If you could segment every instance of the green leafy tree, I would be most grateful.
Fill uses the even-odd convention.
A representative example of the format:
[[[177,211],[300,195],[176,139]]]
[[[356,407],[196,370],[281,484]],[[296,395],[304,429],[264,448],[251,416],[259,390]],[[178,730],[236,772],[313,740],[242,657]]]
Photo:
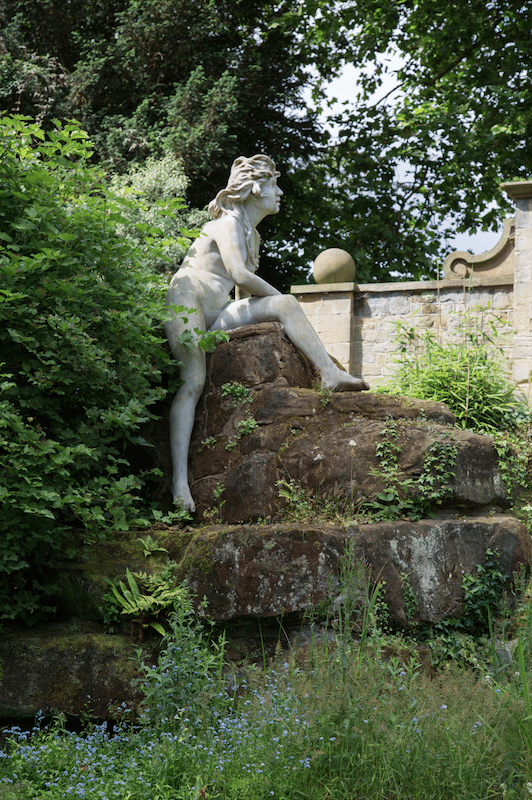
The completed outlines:
[[[351,249],[355,251],[357,240],[363,245],[359,258],[372,254],[376,267],[364,263],[364,276],[383,277],[392,268],[405,277],[434,276],[445,250],[445,239],[455,233],[496,227],[502,215],[513,208],[498,187],[501,181],[529,177],[532,170],[532,88],[530,84],[532,7],[517,0],[469,0],[439,4],[433,0],[412,0],[402,3],[390,3],[385,0],[360,0],[338,4],[337,21],[331,33],[331,48],[342,60],[361,66],[359,88],[352,102],[333,121],[339,128],[338,141],[327,151],[324,168],[332,186],[346,188],[342,209],[333,216],[341,230],[348,228],[350,215],[354,222]],[[382,86],[391,86],[386,97]],[[366,237],[374,237],[373,248]]]
[[[529,175],[532,167],[530,81],[532,8],[518,0],[469,0],[444,4],[423,0],[392,3],[387,0],[283,0],[275,4],[242,0],[113,0],[65,3],[60,0],[3,0],[0,40],[0,107],[30,114],[50,128],[54,116],[77,119],[95,141],[95,156],[108,169],[124,173],[129,163],[171,154],[180,158],[189,181],[187,197],[192,206],[202,208],[225,183],[231,162],[237,155],[267,152],[280,166],[285,194],[282,214],[263,225],[262,275],[280,288],[306,278],[307,267],[322,248],[344,246],[356,259],[359,281],[435,277],[446,249],[446,240],[455,232],[492,228],[511,207],[498,188],[500,182]],[[351,102],[330,120],[338,134],[330,138],[319,122],[318,113],[324,106],[324,86],[346,64],[356,64],[360,77]],[[313,90],[314,106],[308,109],[303,90]],[[391,80],[392,90],[382,95]]]
[[[95,146],[94,157],[107,169],[122,173],[130,163],[171,155],[181,158],[189,183],[186,196],[192,206],[203,208],[226,182],[231,161],[240,155],[266,152],[279,162],[291,194],[291,159],[307,161],[326,140],[314,111],[308,111],[302,90],[309,80],[313,51],[300,35],[302,13],[309,20],[309,12],[296,0],[284,0],[274,6],[265,0],[253,3],[242,0],[200,0],[193,4],[185,0],[122,0],[65,4],[60,0],[7,0],[2,4],[5,34],[0,33],[0,69],[27,69],[39,60],[60,65],[64,78],[49,89],[55,104],[51,110],[31,84],[6,89],[0,103],[6,111],[20,110],[39,118],[45,128],[53,126],[53,116],[75,119],[87,130]],[[285,285],[295,276],[299,265],[291,256],[282,260],[279,270],[266,249],[263,267],[263,275]],[[292,253],[297,251],[291,221],[285,215],[265,232],[265,239],[290,240]]]
[[[165,367],[160,328],[164,286],[139,258],[137,244],[117,232],[116,225],[128,222],[122,213],[124,198],[119,204],[103,185],[101,172],[87,164],[93,151],[85,133],[74,123],[47,133],[22,117],[0,117],[0,352],[1,356],[0,411],[0,619],[23,618],[31,620],[50,609],[53,568],[80,536],[88,541],[104,536],[108,528],[123,529],[143,516],[146,504],[142,496],[143,476],[131,468],[125,455],[128,445],[141,443],[138,425],[153,416],[150,406],[166,393],[161,384],[161,370]]]
[[[121,206],[122,222],[117,224],[118,233],[127,237],[137,248],[137,255],[143,262],[144,266],[157,272],[173,274],[178,268],[189,246],[203,224],[210,219],[207,212],[189,208],[184,199],[189,181],[184,173],[181,161],[170,153],[159,159],[149,157],[142,166],[133,162],[125,173],[112,176],[110,187],[115,199],[124,202]],[[153,248],[155,241],[159,246]]]

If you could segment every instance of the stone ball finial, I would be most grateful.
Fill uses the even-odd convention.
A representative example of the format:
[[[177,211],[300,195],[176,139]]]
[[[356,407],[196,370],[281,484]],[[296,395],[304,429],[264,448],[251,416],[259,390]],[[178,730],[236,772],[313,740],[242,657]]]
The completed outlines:
[[[321,252],[314,261],[313,268],[313,275],[317,284],[355,282],[356,270],[355,262],[349,253],[342,249],[338,248],[330,248]]]

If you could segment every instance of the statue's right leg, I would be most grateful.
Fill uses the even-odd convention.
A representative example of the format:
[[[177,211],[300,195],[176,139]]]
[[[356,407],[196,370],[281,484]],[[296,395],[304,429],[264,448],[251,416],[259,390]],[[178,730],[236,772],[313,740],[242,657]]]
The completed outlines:
[[[174,502],[182,504],[185,509],[195,512],[195,504],[190,491],[188,480],[188,459],[190,440],[194,423],[196,406],[205,385],[206,369],[205,353],[197,347],[189,348],[179,345],[179,335],[184,327],[181,320],[177,319],[166,323],[164,327],[174,357],[181,365],[180,375],[183,382],[176,394],[172,403],[170,413],[170,440],[173,471],[172,490]]]

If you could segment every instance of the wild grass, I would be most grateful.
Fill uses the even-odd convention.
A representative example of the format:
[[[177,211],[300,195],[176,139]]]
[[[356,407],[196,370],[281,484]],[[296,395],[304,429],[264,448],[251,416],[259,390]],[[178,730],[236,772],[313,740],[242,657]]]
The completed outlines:
[[[223,654],[184,610],[174,616],[157,664],[145,663],[143,682],[146,701],[142,716],[128,722],[129,710],[122,708],[123,721],[109,727],[88,724],[83,734],[68,732],[60,715],[44,728],[39,717],[32,731],[9,730],[4,751],[0,753],[0,798],[131,800],[266,799],[351,800],[380,798],[384,800],[522,798],[532,797],[532,745],[529,690],[532,632],[527,624],[531,614],[520,611],[521,633],[515,661],[504,670],[486,660],[474,670],[450,663],[437,672],[421,669],[413,646],[384,635],[377,622],[376,607],[377,594],[359,580],[367,601],[361,605],[350,572],[346,580],[342,610],[336,620],[334,641],[315,638],[305,653],[283,653],[265,669],[251,666],[235,677],[222,670]],[[352,615],[355,605],[359,610],[356,621]]]

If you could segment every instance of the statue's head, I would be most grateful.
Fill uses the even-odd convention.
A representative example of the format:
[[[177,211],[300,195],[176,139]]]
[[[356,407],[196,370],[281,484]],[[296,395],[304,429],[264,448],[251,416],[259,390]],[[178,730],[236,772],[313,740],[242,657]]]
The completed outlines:
[[[256,155],[249,158],[241,156],[236,159],[232,166],[227,186],[217,194],[216,198],[210,203],[208,209],[211,216],[216,219],[223,214],[232,212],[251,195],[260,196],[262,185],[271,178],[277,178],[280,173],[276,170],[276,166],[272,159],[265,155]]]

